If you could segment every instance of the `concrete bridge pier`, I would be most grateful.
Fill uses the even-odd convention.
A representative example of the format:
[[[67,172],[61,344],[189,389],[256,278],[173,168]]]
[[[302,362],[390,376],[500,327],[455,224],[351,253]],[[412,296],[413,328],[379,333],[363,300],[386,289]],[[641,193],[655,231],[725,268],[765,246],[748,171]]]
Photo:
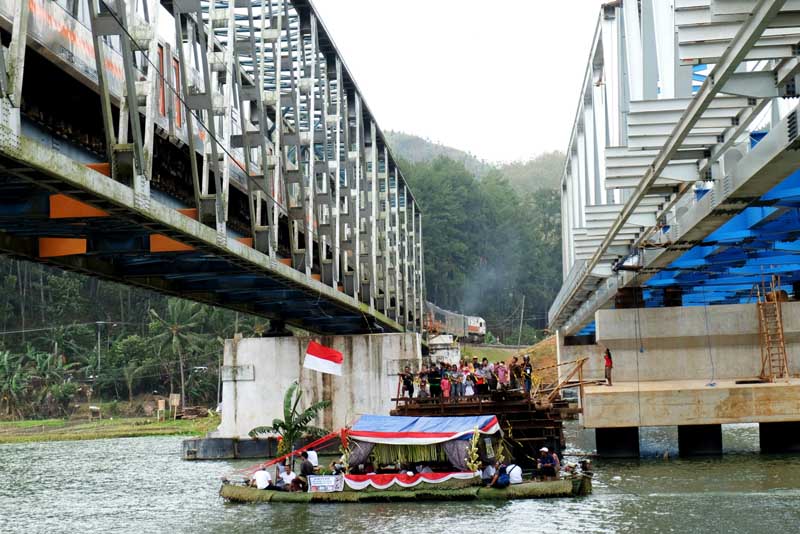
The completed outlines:
[[[639,441],[639,427],[616,427],[612,428],[595,428],[597,454],[601,457],[614,459],[633,458],[639,458],[640,454]]]
[[[761,422],[759,425],[759,437],[760,449],[762,453],[800,453],[800,422]]]
[[[680,457],[708,456],[721,455],[723,451],[722,446],[722,429],[720,424],[704,424],[700,425],[678,425],[678,439],[679,453]]]
[[[387,415],[394,406],[391,400],[397,395],[398,373],[407,365],[419,370],[422,358],[419,334],[413,333],[393,333],[347,336],[279,337],[226,340],[222,373],[222,417],[220,426],[204,439],[185,443],[184,459],[264,457],[271,446],[263,440],[253,441],[248,434],[256,426],[270,425],[275,418],[283,419],[283,399],[288,386],[298,380],[303,393],[302,408],[322,400],[329,400],[333,404],[320,414],[314,425],[333,430],[352,424],[360,415],[370,413]],[[342,377],[303,368],[306,348],[311,339],[343,353]]]

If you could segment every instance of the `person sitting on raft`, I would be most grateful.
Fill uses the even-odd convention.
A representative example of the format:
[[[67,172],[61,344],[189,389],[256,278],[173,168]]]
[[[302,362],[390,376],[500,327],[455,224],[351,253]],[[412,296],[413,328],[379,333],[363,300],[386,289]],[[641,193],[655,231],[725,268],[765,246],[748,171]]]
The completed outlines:
[[[318,458],[318,454],[314,448],[308,448],[306,452],[308,453],[308,459],[312,464],[314,469],[314,473],[319,473],[320,469],[319,459]]]
[[[267,470],[267,466],[262,466],[259,470],[255,472],[250,481],[248,486],[255,487],[260,490],[278,490],[277,486],[272,484],[272,479],[270,474]]]
[[[284,465],[284,471],[280,475],[281,481],[283,484],[283,489],[286,491],[292,491],[291,487],[297,479],[297,476],[292,470],[291,462],[289,462]]]
[[[315,474],[314,467],[313,463],[309,459],[309,453],[305,451],[301,453],[303,460],[301,464],[300,473],[298,479],[301,483],[303,490],[307,489],[308,485],[308,477]]]
[[[547,447],[542,447],[540,450],[540,455],[537,461],[537,469],[534,474],[534,478],[540,478],[543,480],[548,480],[556,477],[556,461]]]
[[[345,459],[344,454],[337,459],[332,460],[329,466],[329,470],[336,475],[343,474],[346,470],[345,463]]]
[[[508,464],[498,462],[495,466],[495,472],[492,478],[486,486],[499,489],[503,489],[507,487],[511,484],[520,484],[523,482],[522,477],[522,468],[514,463]]]
[[[481,473],[481,477],[484,484],[491,485],[492,481],[494,478],[496,471],[495,465],[489,462],[482,462],[483,468]]]

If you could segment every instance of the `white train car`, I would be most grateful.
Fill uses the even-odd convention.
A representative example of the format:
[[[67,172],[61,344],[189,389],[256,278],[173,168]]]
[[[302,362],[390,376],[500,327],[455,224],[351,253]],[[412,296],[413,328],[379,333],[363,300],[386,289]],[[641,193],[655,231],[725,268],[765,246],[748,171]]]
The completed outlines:
[[[426,329],[430,335],[437,335],[448,334],[454,336],[457,340],[472,343],[484,343],[486,332],[486,322],[482,317],[465,315],[443,309],[430,302],[426,302],[426,310],[425,321]]]

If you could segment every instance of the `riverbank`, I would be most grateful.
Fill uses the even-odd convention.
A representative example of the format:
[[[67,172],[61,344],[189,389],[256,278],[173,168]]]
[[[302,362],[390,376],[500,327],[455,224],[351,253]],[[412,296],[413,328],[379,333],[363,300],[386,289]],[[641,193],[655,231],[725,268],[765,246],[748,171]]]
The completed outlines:
[[[153,418],[134,417],[130,418],[118,417],[91,421],[85,420],[49,419],[42,420],[0,421],[0,444],[7,443],[41,442],[50,441],[72,441],[115,438],[180,435],[185,436],[202,436],[219,425],[219,415],[188,420],[174,420],[158,421]]]

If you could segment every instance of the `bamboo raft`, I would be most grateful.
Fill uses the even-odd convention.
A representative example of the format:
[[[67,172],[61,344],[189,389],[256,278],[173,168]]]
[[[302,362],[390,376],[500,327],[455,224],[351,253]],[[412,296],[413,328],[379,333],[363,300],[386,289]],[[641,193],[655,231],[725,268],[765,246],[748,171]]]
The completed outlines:
[[[583,496],[590,494],[592,490],[591,474],[579,474],[574,477],[551,481],[532,481],[512,485],[504,489],[485,488],[476,478],[476,483],[465,487],[451,487],[435,488],[433,484],[427,484],[422,488],[403,488],[387,490],[349,490],[327,493],[288,492],[259,489],[231,484],[223,484],[219,493],[226,501],[238,503],[345,503],[470,500],[489,500],[493,501],[527,499],[556,498]]]

